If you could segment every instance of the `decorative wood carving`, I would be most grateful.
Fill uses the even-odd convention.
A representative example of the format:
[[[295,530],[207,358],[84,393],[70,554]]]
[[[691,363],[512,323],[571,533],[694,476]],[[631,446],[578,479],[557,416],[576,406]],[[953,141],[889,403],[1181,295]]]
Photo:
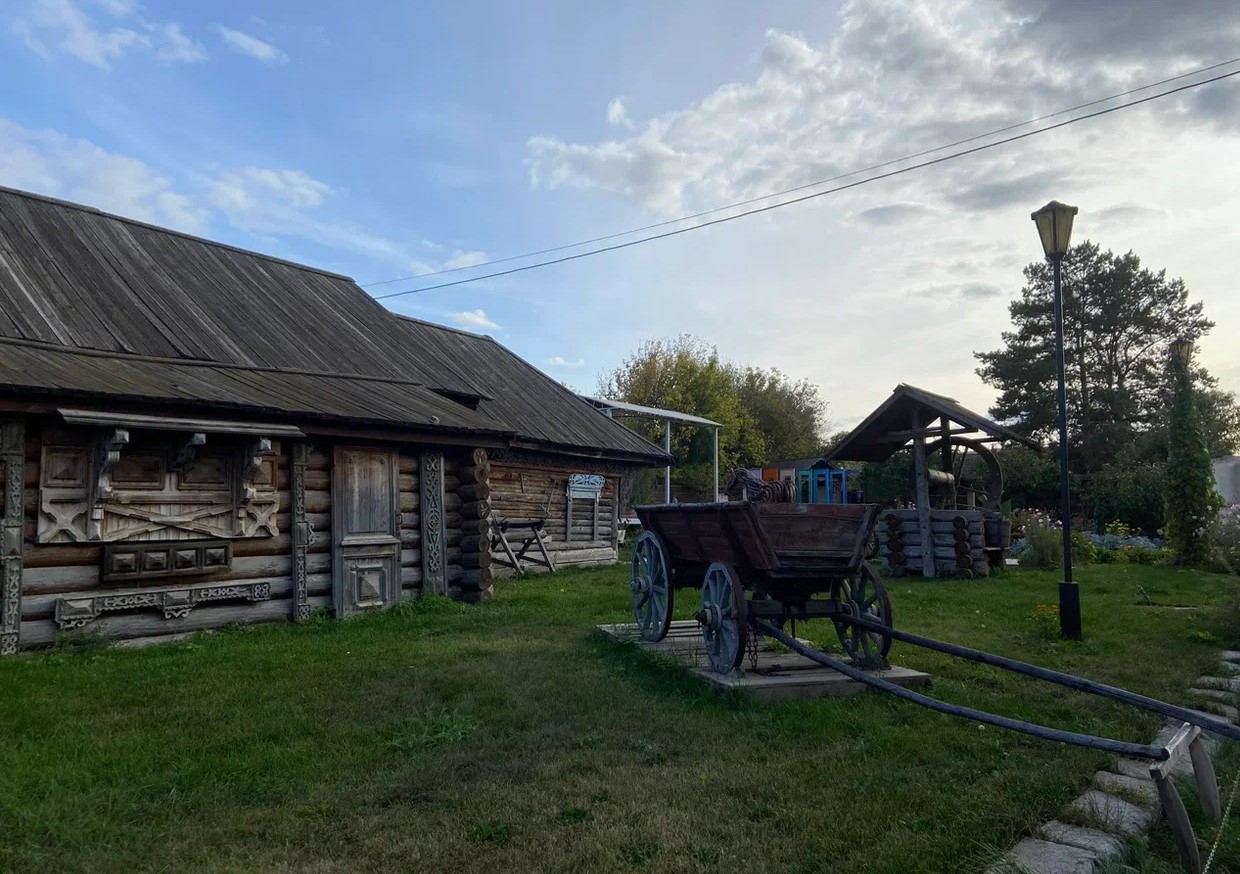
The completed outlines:
[[[240,499],[244,504],[253,501],[257,493],[255,483],[263,469],[263,459],[273,453],[271,438],[262,437],[255,441],[245,453],[241,470],[241,490]]]
[[[294,586],[293,597],[293,621],[306,621],[310,615],[307,584],[307,553],[312,537],[306,516],[305,477],[309,459],[309,445],[304,441],[297,441],[292,448],[291,497],[293,514],[291,529]]]
[[[0,454],[4,467],[4,511],[1,541],[3,570],[0,578],[0,655],[11,655],[17,652],[20,630],[20,616],[23,567],[24,457],[24,422],[6,422],[0,428]]]
[[[265,438],[246,448],[219,446],[207,451],[205,435],[197,434],[179,447],[164,438],[135,448],[123,428],[98,441],[93,451],[82,445],[45,445],[42,453],[38,532],[39,543],[277,536],[276,448]]]
[[[110,545],[105,549],[102,579],[106,582],[133,580],[211,573],[229,568],[232,562],[232,545],[230,541],[181,541],[153,543],[141,542],[119,545]]]
[[[153,591],[118,592],[84,598],[72,597],[58,597],[55,606],[55,620],[62,631],[82,628],[106,612],[148,609],[160,610],[166,619],[184,618],[200,603],[230,600],[243,600],[253,602],[270,600],[270,584],[265,582],[238,584],[224,584]]]
[[[591,541],[598,541],[599,504],[600,494],[606,481],[604,476],[595,474],[571,474],[568,479],[567,489],[565,542],[571,542],[573,525],[573,504],[575,500],[588,500],[592,502],[592,511],[591,522],[592,526]]]
[[[444,459],[441,451],[426,451],[421,454],[420,475],[420,513],[422,534],[423,584],[425,592],[436,594],[447,594],[446,567],[445,558],[446,554],[444,522]]]
[[[95,487],[92,514],[92,518],[102,518],[102,505],[113,497],[112,473],[120,461],[122,448],[129,443],[129,431],[117,428],[111,435],[101,438],[98,447],[98,459],[95,476]]]
[[[206,443],[206,434],[201,432],[192,434],[187,442],[178,451],[173,463],[173,470],[182,470],[193,465],[198,449]]]

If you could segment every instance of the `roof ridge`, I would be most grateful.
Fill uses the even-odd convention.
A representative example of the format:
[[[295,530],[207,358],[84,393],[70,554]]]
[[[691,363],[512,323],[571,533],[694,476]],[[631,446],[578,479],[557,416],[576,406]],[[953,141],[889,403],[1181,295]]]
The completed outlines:
[[[200,236],[183,231],[158,225],[107,211],[92,206],[6,186],[0,185],[0,193],[8,194],[93,214],[107,219],[116,221],[246,255],[297,269],[347,281],[356,285],[355,278],[315,266],[293,261],[268,254]],[[373,296],[366,294],[369,299],[374,300]]]
[[[492,336],[434,322],[405,314],[398,313],[388,310],[389,313],[399,319],[458,334],[478,339],[488,340],[494,343],[498,342]]]
[[[463,396],[475,396],[484,400],[486,395],[477,395],[412,379],[374,374],[322,371],[261,365],[240,364],[209,359],[195,359],[137,354],[58,344],[46,341],[0,336],[0,345],[18,346],[92,357],[129,361],[256,372],[348,379],[420,387],[439,393],[447,392]]]

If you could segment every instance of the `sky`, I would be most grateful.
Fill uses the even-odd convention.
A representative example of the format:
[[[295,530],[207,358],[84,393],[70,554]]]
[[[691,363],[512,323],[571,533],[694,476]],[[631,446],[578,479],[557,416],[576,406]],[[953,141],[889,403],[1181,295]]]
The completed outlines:
[[[1173,8],[1155,0],[981,0],[751,3],[746,0],[642,0],[610,5],[567,1],[295,0],[5,0],[0,13],[0,182],[350,275],[376,296],[477,275],[479,263],[602,236],[798,186],[1003,127],[1240,55],[1240,5],[1230,0],[1186,0]],[[1053,198],[1079,206],[1074,234],[1182,278],[1218,327],[1201,343],[1201,359],[1230,391],[1240,389],[1240,301],[1234,275],[1240,248],[1240,76],[1036,137],[734,222],[573,262],[383,301],[397,312],[492,335],[558,380],[586,392],[648,338],[695,333],[731,361],[780,370],[820,385],[834,428],[855,425],[901,381],[986,409],[996,394],[975,375],[975,352],[997,348],[1027,263],[1042,256],[1030,212]],[[373,283],[453,268],[469,268],[431,278]]]

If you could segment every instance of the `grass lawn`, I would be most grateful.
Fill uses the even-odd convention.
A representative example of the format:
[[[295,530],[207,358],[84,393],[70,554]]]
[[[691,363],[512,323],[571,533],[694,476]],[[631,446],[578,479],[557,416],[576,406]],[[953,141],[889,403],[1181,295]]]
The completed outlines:
[[[495,601],[473,607],[431,598],[379,616],[230,631],[163,648],[58,652],[0,660],[0,871],[260,870],[265,871],[664,871],[893,872],[978,870],[1076,795],[1109,757],[939,715],[877,693],[842,699],[763,705],[742,698],[719,700],[679,669],[601,637],[592,626],[627,618],[627,569],[619,567],[499,583]],[[1086,642],[1066,645],[1035,615],[1037,605],[1056,599],[1056,574],[1019,571],[977,581],[890,580],[896,622],[903,628],[1073,672],[1186,705],[1189,681],[1215,666],[1219,649],[1238,646],[1235,579],[1171,568],[1092,566],[1081,571]],[[896,643],[892,660],[933,674],[932,694],[951,701],[1068,728],[1145,743],[1159,719],[1055,687]],[[1142,872],[1175,871],[1170,835],[1161,827],[1138,853]],[[1233,826],[1214,871],[1240,871],[1240,832]],[[1224,798],[1240,762],[1230,749],[1218,762]],[[797,631],[825,645],[835,638],[829,624],[813,623]],[[1138,585],[1159,605],[1211,605],[1196,611],[1137,606]]]

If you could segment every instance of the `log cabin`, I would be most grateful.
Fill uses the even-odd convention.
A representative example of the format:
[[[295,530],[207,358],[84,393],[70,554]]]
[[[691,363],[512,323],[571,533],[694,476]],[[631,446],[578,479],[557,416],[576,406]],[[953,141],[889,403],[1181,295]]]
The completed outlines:
[[[579,546],[583,561],[615,560],[615,478],[629,467],[665,464],[665,453],[593,408],[491,339],[395,316],[344,276],[21,191],[0,188],[0,461],[5,487],[0,585],[0,655],[49,644],[65,633],[109,638],[156,638],[237,623],[307,619],[316,609],[347,617],[430,592],[475,601],[492,594],[492,501],[510,515],[544,513],[551,540]],[[572,495],[568,479],[576,475],[601,481],[592,514]]]

